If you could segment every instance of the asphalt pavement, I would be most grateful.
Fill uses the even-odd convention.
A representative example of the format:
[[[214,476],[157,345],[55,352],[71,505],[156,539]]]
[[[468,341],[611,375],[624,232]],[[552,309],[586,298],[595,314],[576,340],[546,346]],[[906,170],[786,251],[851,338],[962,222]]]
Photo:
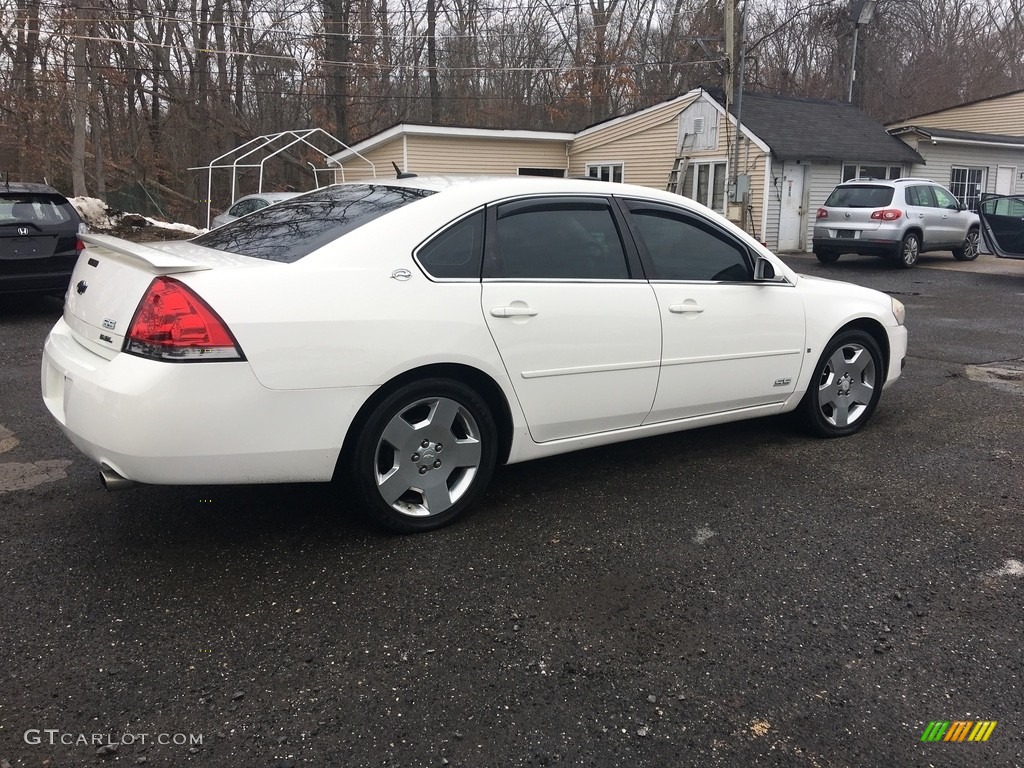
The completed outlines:
[[[870,426],[851,438],[827,441],[807,437],[787,419],[766,419],[623,444],[501,469],[480,508],[453,527],[409,538],[384,534],[352,512],[345,490],[328,486],[150,487],[104,492],[96,468],[67,442],[43,408],[38,386],[40,345],[61,310],[55,299],[0,299],[0,766],[187,765],[237,768],[287,766],[1020,766],[1024,765],[1024,634],[1024,263],[927,255],[915,270],[896,270],[878,259],[846,257],[828,268],[803,254],[784,257],[798,270],[886,290],[907,304],[910,353],[904,377],[885,393]],[[935,724],[995,722],[986,741],[921,740]]]

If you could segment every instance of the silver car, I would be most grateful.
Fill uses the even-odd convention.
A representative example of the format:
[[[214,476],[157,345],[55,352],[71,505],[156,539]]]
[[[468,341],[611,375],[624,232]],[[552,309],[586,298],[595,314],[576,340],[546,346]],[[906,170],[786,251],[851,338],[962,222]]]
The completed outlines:
[[[215,217],[212,222],[212,227],[218,227],[244,216],[278,202],[298,196],[301,192],[268,192],[243,196],[239,198],[224,212]]]
[[[931,180],[922,178],[902,178],[891,180],[859,179],[842,183],[835,188],[817,213],[813,236],[813,251],[821,263],[835,263],[843,253],[874,255],[895,260],[902,268],[913,267],[921,253],[950,250],[957,260],[969,261],[977,258],[979,250],[980,217],[960,203],[950,191]]]

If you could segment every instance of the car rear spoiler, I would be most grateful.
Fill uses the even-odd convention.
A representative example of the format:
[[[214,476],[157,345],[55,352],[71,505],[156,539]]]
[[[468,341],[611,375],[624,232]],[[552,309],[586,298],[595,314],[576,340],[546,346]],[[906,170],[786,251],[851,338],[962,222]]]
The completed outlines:
[[[110,235],[94,234],[80,234],[81,239],[89,245],[99,247],[136,261],[142,261],[157,273],[201,271],[211,269],[211,266],[165,252],[143,244],[133,243]]]

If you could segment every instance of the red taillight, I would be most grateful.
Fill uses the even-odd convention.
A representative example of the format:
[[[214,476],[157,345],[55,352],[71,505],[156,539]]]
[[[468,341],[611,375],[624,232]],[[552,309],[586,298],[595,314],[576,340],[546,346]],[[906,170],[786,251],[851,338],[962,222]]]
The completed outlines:
[[[81,253],[86,247],[85,243],[84,243],[80,238],[76,240],[75,246],[76,256],[80,255]]]
[[[236,360],[244,359],[235,340],[221,318],[202,299],[186,286],[172,278],[158,277],[153,280],[133,316],[124,345],[124,351],[147,358],[174,361]]]
[[[872,212],[870,218],[873,220],[893,221],[899,219],[902,215],[902,211],[898,209],[883,209]]]
[[[826,208],[818,208],[816,216],[817,219],[828,219],[828,212]]]

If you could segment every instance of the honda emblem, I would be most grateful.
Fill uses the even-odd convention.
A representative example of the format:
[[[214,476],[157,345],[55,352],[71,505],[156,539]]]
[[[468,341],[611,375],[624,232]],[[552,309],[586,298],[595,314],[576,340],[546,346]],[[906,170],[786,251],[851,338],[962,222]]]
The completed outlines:
[[[30,231],[28,227],[18,227],[17,232],[19,236],[28,236]]]

